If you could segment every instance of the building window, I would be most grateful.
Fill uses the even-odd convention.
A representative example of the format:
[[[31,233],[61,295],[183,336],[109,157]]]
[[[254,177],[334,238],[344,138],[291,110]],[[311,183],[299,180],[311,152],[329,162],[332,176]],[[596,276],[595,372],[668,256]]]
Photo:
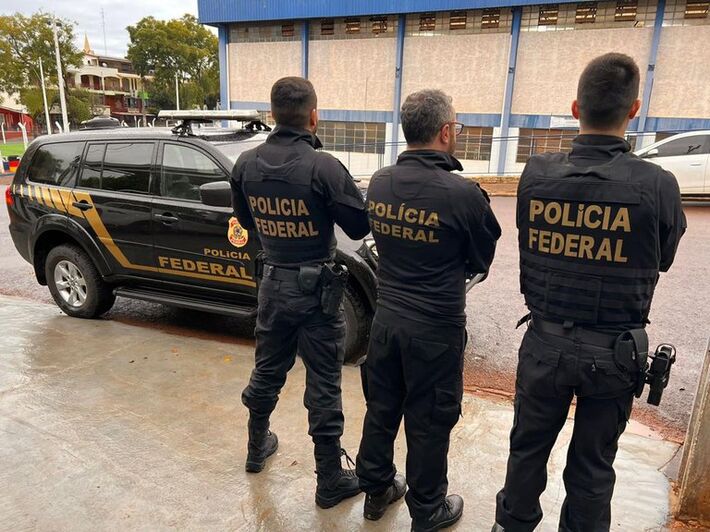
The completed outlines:
[[[710,24],[710,17],[708,16],[709,6],[708,0],[668,0],[664,15],[663,26],[683,26],[706,25]]]
[[[453,34],[460,35],[468,35],[486,33],[504,33],[509,32],[512,25],[512,8],[492,8],[490,9],[460,10],[445,12],[429,12],[421,14],[409,14],[406,18],[406,36],[424,36]]]
[[[472,127],[466,126],[457,138],[455,157],[462,160],[490,160],[493,134],[493,128],[487,127]]]
[[[397,19],[392,20],[385,16],[376,16],[369,18],[350,17],[336,18],[328,18],[316,20],[311,22],[312,31],[309,34],[309,40],[334,40],[380,38],[387,37],[392,38],[396,35]]]
[[[450,30],[459,30],[466,29],[467,23],[467,11],[453,11],[450,16],[450,20],[449,27]]]
[[[604,1],[587,1],[574,4],[560,4],[556,6],[523,6],[521,26],[521,31],[557,31],[616,28],[620,27],[639,28],[647,27],[654,23],[657,4],[656,0],[608,0]],[[683,2],[684,9],[686,0],[667,0],[671,2]]]
[[[422,13],[419,18],[419,32],[431,32],[435,31],[436,27],[436,18],[434,13]]]
[[[345,18],[345,34],[355,34],[360,33],[360,18]]]
[[[698,19],[707,18],[710,4],[710,2],[706,1],[691,0],[687,0],[685,12],[685,19]]]
[[[352,122],[320,121],[318,135],[326,151],[359,153],[384,154],[385,140],[385,123]]]
[[[615,22],[634,22],[636,19],[638,5],[636,0],[618,0],[616,6],[614,18]]]
[[[292,23],[286,23],[281,25],[281,33],[282,37],[292,37],[295,35],[295,31],[294,24]]]
[[[491,29],[498,28],[500,23],[500,9],[484,9],[482,15],[482,24],[481,22],[482,29]]]
[[[596,18],[597,10],[597,2],[585,2],[577,4],[576,10],[575,23],[580,24],[590,23],[594,23]]]
[[[519,138],[516,162],[521,163],[526,163],[531,156],[538,154],[550,152],[569,152],[572,147],[572,141],[578,134],[577,130],[555,129],[533,129],[521,128],[519,132]]]
[[[541,26],[552,25],[556,25],[558,20],[559,9],[557,5],[549,5],[545,6],[540,6],[539,10],[538,25]]]
[[[321,21],[321,35],[334,35],[335,31],[335,23],[333,19],[325,19]]]
[[[386,33],[388,30],[388,21],[387,17],[371,17],[370,19],[372,31],[374,34],[378,35],[382,33]]]
[[[272,23],[260,23],[235,24],[230,27],[229,43],[262,42],[294,41],[300,39],[300,33],[301,23],[297,22],[285,22],[276,24]]]

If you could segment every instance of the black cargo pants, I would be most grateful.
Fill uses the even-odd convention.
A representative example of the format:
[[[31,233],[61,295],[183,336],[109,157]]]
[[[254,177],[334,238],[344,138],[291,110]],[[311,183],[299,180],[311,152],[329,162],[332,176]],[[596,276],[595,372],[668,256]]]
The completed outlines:
[[[378,308],[373,321],[366,366],[368,387],[367,398],[367,409],[356,469],[362,490],[370,495],[380,493],[392,483],[395,473],[393,461],[393,446],[403,416],[407,443],[406,477],[409,488],[406,499],[412,518],[427,518],[443,501],[447,492],[447,460],[450,433],[461,414],[463,354],[465,343],[465,328],[422,323],[409,320],[386,309]]]
[[[546,486],[548,458],[558,435],[565,422],[573,396],[577,396],[573,434],[568,450],[566,468],[562,474],[567,494],[562,506],[559,524],[559,532],[608,532],[610,527],[610,506],[615,480],[613,464],[618,447],[618,440],[625,428],[631,412],[634,386],[631,375],[616,367],[611,349],[582,343],[577,337],[579,329],[572,329],[567,338],[538,332],[533,325],[525,334],[520,348],[517,374],[514,421],[510,437],[510,449],[505,486],[497,495],[496,521],[508,532],[532,532],[543,518],[539,499]]]
[[[248,385],[242,393],[242,401],[249,410],[252,421],[257,424],[265,424],[275,407],[288,372],[294,365],[297,352],[302,357],[306,370],[306,387],[304,395],[304,405],[308,409],[309,433],[315,443],[334,444],[343,432],[344,418],[342,410],[341,385],[341,374],[344,357],[345,324],[342,311],[333,316],[324,314],[321,309],[319,290],[307,295],[299,288],[297,280],[276,280],[265,275],[258,294],[258,312],[255,332],[256,338],[255,366]]]

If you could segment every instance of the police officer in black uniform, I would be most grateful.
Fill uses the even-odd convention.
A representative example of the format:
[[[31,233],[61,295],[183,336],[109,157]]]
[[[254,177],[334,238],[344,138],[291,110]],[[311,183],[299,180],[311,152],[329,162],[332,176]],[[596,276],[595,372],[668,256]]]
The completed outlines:
[[[409,491],[406,498],[412,520],[412,530],[433,531],[453,525],[463,513],[463,499],[457,495],[447,495],[447,461],[450,433],[461,413],[463,353],[466,341],[465,284],[467,275],[488,272],[501,231],[486,195],[476,183],[450,172],[463,169],[454,154],[456,134],[460,129],[450,98],[440,91],[427,90],[409,95],[402,107],[401,121],[408,148],[399,158],[396,165],[378,171],[371,180],[367,200],[373,234],[379,255],[377,308],[372,325],[367,364],[368,398],[362,440],[357,460],[357,471],[362,489],[367,493],[364,509],[364,517],[375,521],[383,515],[388,505],[403,496],[406,489],[404,477],[396,473],[393,461],[393,445],[403,416],[408,448],[406,474]]]
[[[259,472],[264,468],[266,459],[277,450],[277,436],[269,430],[269,417],[276,405],[279,393],[298,352],[306,368],[306,389],[303,402],[308,410],[309,433],[314,442],[317,477],[316,504],[326,509],[360,492],[354,471],[341,467],[341,456],[346,455],[340,444],[344,421],[341,396],[341,371],[344,358],[345,323],[341,305],[345,274],[333,263],[336,247],[334,223],[338,224],[350,238],[360,239],[370,232],[363,197],[349,173],[336,158],[316,150],[322,146],[315,134],[318,123],[316,94],[311,83],[303,78],[289,77],[275,82],[271,94],[271,111],[277,125],[264,144],[241,155],[235,166],[231,181],[235,213],[243,227],[256,230],[264,251],[264,267],[258,295],[255,365],[250,381],[242,395],[242,401],[249,410],[247,472]]]
[[[497,498],[496,531],[531,532],[543,518],[539,498],[546,486],[546,465],[555,440],[566,419],[573,396],[577,397],[574,428],[563,476],[567,494],[561,510],[559,530],[565,532],[604,532],[610,528],[610,506],[615,480],[613,465],[618,441],[629,419],[634,391],[640,372],[634,357],[648,347],[644,330],[659,272],[669,270],[686,226],[677,182],[672,174],[633,155],[623,135],[638,109],[639,69],[629,56],[613,53],[598,57],[587,65],[580,79],[572,112],[580,121],[580,135],[574,140],[571,152],[532,156],[523,172],[518,191],[517,222],[519,230],[521,289],[532,317],[520,348],[514,417],[506,481]]]

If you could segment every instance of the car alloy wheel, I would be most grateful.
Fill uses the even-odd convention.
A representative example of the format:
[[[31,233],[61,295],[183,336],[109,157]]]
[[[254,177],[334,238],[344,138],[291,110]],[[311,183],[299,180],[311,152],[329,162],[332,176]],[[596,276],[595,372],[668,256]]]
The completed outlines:
[[[82,273],[76,265],[67,260],[62,260],[56,264],[54,271],[54,281],[59,294],[65,303],[75,308],[79,308],[85,303],[87,296],[87,286],[86,281]]]

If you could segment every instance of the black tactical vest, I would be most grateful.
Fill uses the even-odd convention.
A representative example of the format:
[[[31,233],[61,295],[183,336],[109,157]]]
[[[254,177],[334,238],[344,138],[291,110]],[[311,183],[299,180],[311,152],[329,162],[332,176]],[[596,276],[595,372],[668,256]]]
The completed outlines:
[[[659,271],[660,247],[653,186],[643,186],[642,175],[634,171],[639,161],[629,154],[618,155],[605,164],[587,167],[575,167],[563,153],[533,157],[529,162],[519,188],[517,214],[519,237],[521,289],[528,307],[533,314],[547,320],[589,326],[620,325],[643,326],[646,322]]]
[[[314,193],[312,183],[317,165],[317,152],[308,146],[301,149],[294,148],[284,155],[284,146],[273,146],[267,142],[256,149],[256,157],[248,163],[243,174],[243,190],[250,208],[268,263],[287,266],[328,261],[334,257],[336,243],[332,220],[323,198]]]

